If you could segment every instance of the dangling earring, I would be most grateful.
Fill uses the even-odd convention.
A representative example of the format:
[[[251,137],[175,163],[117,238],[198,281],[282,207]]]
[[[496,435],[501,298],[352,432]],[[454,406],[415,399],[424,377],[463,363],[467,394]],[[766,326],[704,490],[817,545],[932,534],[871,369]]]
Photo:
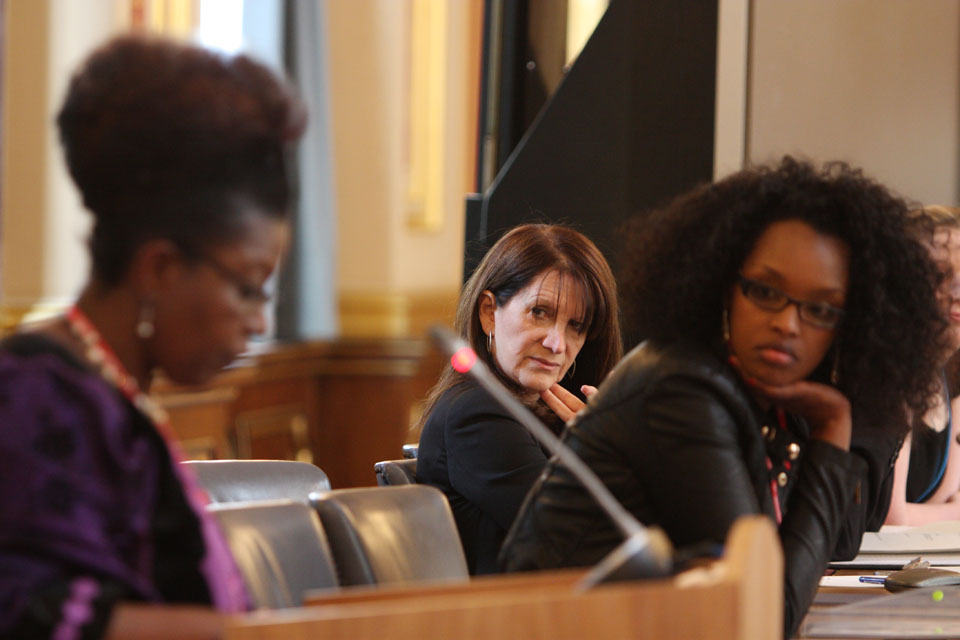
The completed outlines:
[[[730,330],[728,309],[724,306],[722,313],[722,333],[723,339],[725,343],[729,344],[730,340]]]
[[[567,372],[566,377],[572,379],[576,366],[576,360],[574,360]]]
[[[840,378],[839,374],[840,358],[839,349],[836,344],[834,347],[834,355],[833,364],[830,375],[830,380],[834,387],[838,386]]]
[[[144,340],[151,338],[155,334],[154,315],[154,308],[152,302],[144,302],[140,304],[139,313],[139,317],[135,330],[138,337]]]
[[[488,352],[492,357],[493,353],[493,340],[494,334],[492,330],[491,332],[487,334],[488,339],[487,342]]]

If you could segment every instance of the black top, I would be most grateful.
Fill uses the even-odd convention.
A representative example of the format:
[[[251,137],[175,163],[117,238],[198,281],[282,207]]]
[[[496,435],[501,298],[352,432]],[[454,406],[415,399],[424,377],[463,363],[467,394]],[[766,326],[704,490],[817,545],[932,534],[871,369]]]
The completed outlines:
[[[917,418],[911,427],[912,432],[910,456],[906,489],[906,501],[912,503],[921,503],[928,499],[940,485],[946,466],[952,430],[952,414],[950,406],[950,396],[945,376],[944,378],[943,399],[945,403],[947,420],[944,428],[938,431],[925,423],[921,417]]]
[[[771,481],[776,484],[783,519],[779,532],[785,556],[784,611],[785,637],[792,635],[812,600],[820,578],[839,541],[858,486],[866,477],[867,467],[858,456],[809,437],[808,428],[802,419],[785,417],[783,429],[776,415],[764,415],[753,402],[736,373],[716,355],[692,348],[644,343],[632,351],[613,371],[589,405],[565,431],[564,441],[593,469],[624,506],[644,524],[661,526],[677,547],[705,541],[723,542],[732,523],[741,515],[760,513],[776,517]],[[530,493],[504,545],[501,560],[506,570],[543,569],[594,564],[621,542],[621,535],[564,466],[552,459]],[[844,535],[862,535],[862,528]]]
[[[919,416],[910,427],[912,435],[910,445],[910,465],[907,472],[907,502],[917,503],[926,501],[939,487],[947,467],[947,459],[950,453],[950,439],[953,433],[953,413],[950,407],[950,399],[959,393],[956,366],[947,366],[943,373],[943,400],[946,404],[947,424],[939,431],[934,429]]]
[[[946,458],[948,454],[949,442],[951,429],[949,424],[939,433],[922,422],[914,427],[912,435],[909,466],[906,488],[906,500],[910,503],[921,503],[925,501],[936,491],[940,484],[943,476],[941,469],[945,470]]]
[[[447,496],[455,518],[471,575],[497,572],[496,558],[503,540],[516,515],[527,492],[543,469],[548,458],[547,453],[526,429],[507,414],[492,397],[472,380],[465,379],[462,383],[446,391],[435,405],[421,432],[417,469],[417,482],[437,487]]]

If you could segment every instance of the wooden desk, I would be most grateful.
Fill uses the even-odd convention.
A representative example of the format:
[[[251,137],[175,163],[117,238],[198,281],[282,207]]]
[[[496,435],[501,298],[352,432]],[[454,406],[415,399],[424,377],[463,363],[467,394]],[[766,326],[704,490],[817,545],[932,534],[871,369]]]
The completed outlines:
[[[454,585],[417,585],[405,588],[349,590],[312,599],[313,605],[294,610],[258,613],[230,619],[225,640],[280,640],[379,638],[422,640],[426,638],[513,638],[555,640],[566,638],[709,638],[719,640],[774,640],[782,635],[782,556],[775,528],[766,517],[751,517],[738,522],[729,535],[724,558],[710,565],[669,579],[605,585],[581,594],[571,588],[583,572],[560,572],[492,577]]]
[[[820,587],[807,615],[828,610],[832,608],[879,597],[885,597],[892,594],[881,587]],[[852,576],[867,575],[874,575],[874,571],[860,571],[852,569],[839,570],[835,575],[848,575]],[[810,636],[804,635],[804,623],[801,623],[798,634],[795,638],[805,638]],[[828,638],[825,640],[840,640]]]

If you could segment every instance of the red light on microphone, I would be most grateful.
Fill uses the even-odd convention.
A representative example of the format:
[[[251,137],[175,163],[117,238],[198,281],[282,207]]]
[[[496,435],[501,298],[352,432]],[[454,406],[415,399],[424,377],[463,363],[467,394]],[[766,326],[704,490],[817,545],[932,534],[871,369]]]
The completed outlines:
[[[463,347],[455,352],[451,357],[451,365],[457,372],[464,373],[468,372],[473,366],[476,363],[477,357],[476,353],[469,347]]]

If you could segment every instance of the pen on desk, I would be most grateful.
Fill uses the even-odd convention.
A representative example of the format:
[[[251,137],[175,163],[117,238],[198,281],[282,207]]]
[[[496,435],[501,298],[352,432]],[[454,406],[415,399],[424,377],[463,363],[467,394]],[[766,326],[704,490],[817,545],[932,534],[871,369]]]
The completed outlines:
[[[878,584],[882,585],[885,583],[886,577],[884,576],[859,576],[859,582],[864,583],[874,584]]]

